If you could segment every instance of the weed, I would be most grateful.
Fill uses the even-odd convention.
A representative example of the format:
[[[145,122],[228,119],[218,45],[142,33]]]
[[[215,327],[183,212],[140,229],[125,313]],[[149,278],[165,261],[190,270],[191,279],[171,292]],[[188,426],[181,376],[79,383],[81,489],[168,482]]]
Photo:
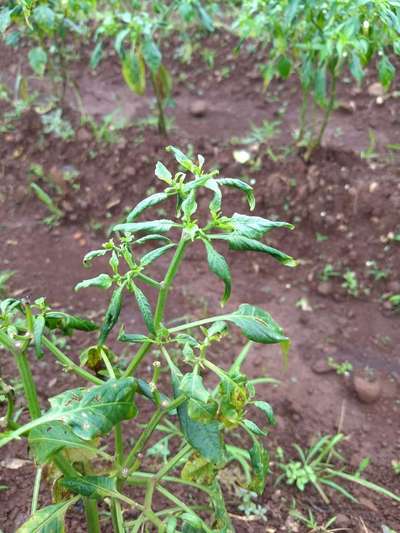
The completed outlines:
[[[340,272],[339,272],[335,270],[333,265],[331,264],[326,264],[323,270],[320,275],[320,279],[323,281],[327,281],[331,279],[331,278],[338,277],[340,276]]]
[[[41,116],[41,120],[43,125],[45,134],[52,134],[56,137],[65,140],[70,140],[75,136],[75,132],[68,120],[62,118],[62,109],[57,109]]]
[[[400,475],[400,461],[394,460],[392,460],[392,467],[395,474]]]
[[[345,288],[348,293],[352,296],[357,297],[359,294],[359,284],[356,272],[349,270],[347,270],[343,275],[343,280],[342,287]]]
[[[30,186],[32,190],[36,196],[45,206],[49,210],[51,214],[50,216],[44,219],[44,223],[50,225],[56,224],[63,216],[63,212],[58,208],[54,200],[37,184],[33,182]]]
[[[340,363],[336,362],[334,358],[330,357],[327,359],[328,365],[336,371],[337,375],[343,376],[347,376],[350,375],[353,370],[353,365],[348,361],[344,361]]]
[[[400,497],[381,487],[362,478],[361,474],[369,464],[369,460],[365,459],[361,462],[357,472],[353,474],[348,473],[341,467],[337,466],[333,461],[344,462],[344,458],[335,448],[346,438],[341,434],[336,435],[321,437],[316,443],[307,450],[303,450],[299,445],[293,444],[299,460],[284,461],[284,454],[282,449],[277,449],[278,466],[283,473],[277,479],[276,484],[284,480],[287,484],[292,485],[302,492],[310,485],[315,488],[325,503],[329,504],[329,499],[325,491],[326,487],[335,490],[353,502],[357,501],[353,495],[336,480],[353,482],[383,495],[389,496],[400,503]]]
[[[318,521],[311,510],[308,510],[308,514],[304,515],[296,509],[292,509],[290,512],[291,516],[302,523],[307,527],[309,533],[332,533],[342,531],[346,531],[346,529],[340,528],[335,528],[334,525],[336,521],[336,517],[332,517],[325,522],[321,524],[318,523]]]
[[[374,130],[370,129],[369,129],[368,133],[369,137],[369,144],[368,148],[360,153],[360,157],[367,160],[376,159],[380,156],[379,155],[376,151],[376,134]]]
[[[4,297],[7,293],[8,289],[7,290],[7,285],[10,279],[15,275],[15,271],[9,270],[2,270],[4,271],[0,271],[0,297]]]
[[[367,274],[372,277],[374,281],[378,281],[383,280],[388,278],[390,274],[390,272],[381,268],[379,268],[377,262],[372,260],[370,260],[366,262],[367,269]]]

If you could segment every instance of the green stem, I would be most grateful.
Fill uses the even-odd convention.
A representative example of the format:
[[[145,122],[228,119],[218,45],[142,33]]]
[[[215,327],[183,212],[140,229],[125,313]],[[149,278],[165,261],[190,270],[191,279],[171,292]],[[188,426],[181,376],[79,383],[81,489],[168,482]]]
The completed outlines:
[[[113,528],[116,533],[124,533],[124,524],[122,510],[121,505],[119,501],[113,498],[111,506],[111,514],[112,518]],[[123,443],[122,434],[121,423],[117,423],[114,429],[115,451],[115,463],[120,467],[123,462]],[[121,484],[119,480],[117,480],[117,489],[119,492],[121,488]]]
[[[183,458],[191,452],[192,448],[190,444],[186,444],[182,449],[163,466],[154,477],[155,484],[157,483],[171,470],[180,462],[182,458]]]
[[[175,333],[189,329],[195,328],[203,325],[211,323],[217,321],[226,319],[227,315],[222,315],[218,316],[215,316],[188,323],[172,328],[169,329],[169,333]]]
[[[167,131],[165,118],[163,100],[161,95],[154,75],[152,73],[151,78],[153,90],[156,98],[156,102],[158,111],[158,130],[161,135],[167,136]]]
[[[300,113],[300,128],[299,132],[298,143],[301,143],[304,138],[304,137],[306,130],[306,120],[308,108],[308,93],[306,89],[302,88],[302,101]]]
[[[183,258],[184,253],[189,241],[183,236],[182,236],[171,262],[160,290],[157,302],[154,320],[155,327],[156,331],[159,327],[164,317],[165,306],[169,292],[175,276],[178,270],[180,264]]]
[[[96,499],[84,497],[83,500],[85,510],[85,514],[88,527],[88,533],[101,533],[101,529]]]
[[[72,371],[76,374],[92,383],[97,385],[104,384],[104,381],[98,378],[79,366],[74,362],[66,355],[53,343],[45,337],[43,337],[42,342],[43,346],[47,348],[62,365],[68,370]]]
[[[33,515],[36,511],[37,510],[40,491],[40,487],[42,475],[42,467],[38,466],[36,470],[34,485],[32,498],[31,507],[31,515]]]
[[[157,301],[154,320],[155,330],[159,328],[164,316],[165,307],[169,291],[183,257],[188,241],[187,239],[182,236],[171,262],[165,277],[161,285]],[[138,366],[151,347],[152,343],[150,342],[146,342],[141,345],[122,376],[125,377],[133,375]]]
[[[142,273],[139,273],[136,277],[144,283],[154,288],[159,289],[163,286],[162,285],[161,283]]]
[[[40,418],[41,414],[41,411],[35,385],[27,357],[24,353],[16,352],[15,357],[19,372],[22,380],[25,396],[27,400],[28,405],[28,409],[32,419]]]

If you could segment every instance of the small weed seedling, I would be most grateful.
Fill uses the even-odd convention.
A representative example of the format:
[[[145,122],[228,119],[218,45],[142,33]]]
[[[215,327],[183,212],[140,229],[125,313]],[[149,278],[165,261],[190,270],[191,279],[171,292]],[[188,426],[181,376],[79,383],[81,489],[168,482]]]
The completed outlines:
[[[348,361],[344,361],[340,363],[336,362],[334,358],[330,357],[328,357],[327,361],[329,366],[334,369],[339,376],[346,376],[350,375],[353,370],[353,365]]]
[[[279,461],[278,466],[283,472],[277,479],[277,483],[285,480],[287,484],[293,485],[302,493],[310,484],[316,489],[325,503],[329,504],[329,499],[324,489],[328,487],[338,492],[353,502],[357,501],[353,495],[342,485],[338,483],[337,479],[355,483],[400,502],[400,497],[384,488],[368,481],[361,477],[361,474],[369,464],[368,458],[362,461],[356,473],[352,474],[347,473],[343,467],[337,466],[338,462],[343,464],[344,459],[336,448],[346,438],[341,433],[332,437],[328,436],[321,437],[309,450],[303,450],[299,445],[295,444],[293,446],[298,456],[298,460],[292,460],[284,463],[284,454],[282,449],[278,448],[277,455]]]
[[[290,516],[302,523],[307,527],[308,533],[331,533],[343,531],[346,531],[346,529],[340,528],[335,528],[334,525],[336,521],[336,517],[332,517],[325,522],[321,524],[319,524],[317,519],[311,510],[308,510],[308,514],[304,515],[296,509],[290,511]]]
[[[4,297],[7,293],[7,285],[10,279],[15,275],[15,271],[9,270],[2,270],[4,271],[0,271],[0,297]]]
[[[342,286],[351,296],[356,297],[359,295],[359,284],[356,272],[349,270],[347,270],[343,275],[343,281]]]
[[[38,467],[33,491],[32,514],[18,532],[63,531],[65,513],[79,501],[84,505],[88,533],[100,533],[100,503],[104,522],[110,516],[114,532],[156,530],[162,533],[178,532],[232,533],[234,528],[226,508],[218,474],[228,463],[237,462],[246,473],[245,490],[262,495],[269,469],[268,455],[262,441],[266,431],[250,418],[255,409],[265,414],[265,426],[275,421],[270,403],[256,399],[255,385],[266,378],[248,379],[241,369],[252,342],[280,345],[285,355],[290,343],[283,330],[265,310],[246,303],[233,311],[178,324],[170,314],[169,296],[188,248],[195,242],[202,244],[209,270],[224,283],[221,305],[230,298],[232,281],[228,262],[215,246],[227,243],[232,251],[259,251],[287,266],[296,266],[293,258],[263,242],[263,238],[269,231],[280,228],[293,229],[291,224],[237,213],[226,217],[222,211],[222,193],[225,186],[245,193],[251,210],[255,204],[252,188],[240,179],[219,178],[216,171],[206,172],[202,155],[194,162],[176,148],[169,147],[181,168],[174,175],[159,161],[156,167],[156,175],[165,188],[142,200],[129,214],[126,221],[113,227],[115,237],[85,256],[84,263],[88,267],[96,257],[109,257],[110,271],[78,283],[76,290],[96,288],[113,291],[101,327],[92,321],[51,309],[43,298],[32,302],[10,298],[0,301],[0,343],[14,360],[20,374],[30,420],[22,425],[16,423],[12,398],[6,393],[7,410],[6,425],[0,435],[0,448],[23,436]],[[30,366],[50,353],[65,371],[78,375],[88,385],[67,390],[50,399],[50,407],[41,406]],[[111,332],[117,330],[122,308],[131,302],[136,306],[135,324],[143,323],[142,331],[127,331],[123,325],[119,328],[118,341],[130,345],[129,357],[120,365],[118,354],[107,345]],[[250,341],[227,368],[220,368],[213,347],[228,335],[233,325]],[[86,332],[91,337],[78,365],[54,339],[76,331]],[[50,465],[55,474],[52,505],[37,509],[43,465]],[[142,220],[144,212],[168,200],[175,200],[176,209],[174,218]],[[161,282],[154,278],[150,265],[170,252],[172,257]],[[204,220],[197,211],[197,193],[210,192],[209,211]],[[330,476],[327,464],[321,465],[328,454],[325,448],[318,455],[317,482]],[[134,421],[145,402],[151,407],[151,415],[144,425]],[[151,469],[146,469],[146,453],[162,455],[161,466],[151,457]],[[107,438],[114,434],[114,453],[109,452]],[[244,444],[242,449],[229,444],[234,436]],[[136,486],[134,496],[127,496],[126,486]],[[150,302],[147,292],[154,292],[155,308]],[[143,244],[152,246],[150,251],[142,252]],[[207,373],[213,373],[213,386],[209,381]],[[129,420],[131,427],[125,438],[125,429]],[[156,494],[163,504],[153,504]],[[176,485],[182,485],[183,491],[176,491]]]
[[[331,278],[338,277],[340,276],[340,272],[339,272],[335,270],[333,265],[331,264],[326,264],[323,270],[320,275],[320,279],[323,281],[327,281],[331,279]]]
[[[392,467],[395,474],[400,475],[400,461],[396,460],[393,460],[392,463]]]

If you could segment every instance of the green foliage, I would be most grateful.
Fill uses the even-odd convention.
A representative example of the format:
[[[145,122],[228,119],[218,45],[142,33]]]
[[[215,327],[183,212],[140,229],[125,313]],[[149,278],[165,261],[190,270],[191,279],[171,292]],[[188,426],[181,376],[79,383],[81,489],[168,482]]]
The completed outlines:
[[[393,50],[397,55],[400,51],[399,6],[397,0],[384,0],[377,2],[346,0],[323,2],[288,0],[244,0],[239,10],[238,17],[234,24],[234,28],[240,35],[242,39],[254,39],[268,46],[268,60],[263,70],[264,83],[266,88],[275,77],[285,80],[294,75],[299,80],[303,94],[303,105],[299,112],[299,124],[298,143],[307,145],[306,158],[310,157],[313,151],[321,142],[331,114],[335,106],[337,83],[347,68],[357,84],[362,82],[368,65],[376,58],[378,79],[385,89],[389,88],[395,76],[395,68],[389,57]],[[317,128],[308,121],[314,113],[308,113],[310,99],[316,107],[324,109],[324,117]],[[312,135],[305,135],[310,127]]]
[[[211,272],[223,285],[222,305],[230,299],[232,279],[223,248],[225,242],[234,250],[261,251],[284,265],[296,266],[291,257],[263,242],[265,235],[276,229],[293,229],[290,224],[242,214],[223,215],[222,202],[224,187],[233,188],[244,195],[250,208],[254,210],[255,202],[251,187],[240,180],[218,177],[218,171],[206,171],[202,155],[193,161],[175,147],[168,147],[182,170],[173,173],[158,161],[155,173],[164,190],[144,199],[129,213],[126,221],[113,227],[115,237],[83,258],[87,268],[98,257],[109,258],[109,271],[79,283],[75,290],[98,289],[110,292],[110,301],[100,326],[82,318],[50,309],[43,297],[32,304],[10,298],[0,302],[0,342],[14,358],[20,372],[31,420],[18,427],[13,418],[13,389],[4,385],[2,397],[9,405],[4,432],[0,434],[0,448],[18,438],[26,438],[36,463],[54,465],[60,471],[58,484],[63,501],[35,512],[20,531],[63,531],[64,515],[73,502],[83,498],[90,531],[96,531],[98,521],[97,500],[110,506],[114,531],[124,528],[123,506],[137,510],[137,517],[131,525],[136,529],[155,526],[159,531],[182,531],[229,532],[234,530],[224,503],[218,472],[235,460],[245,472],[246,481],[243,487],[250,493],[262,494],[269,471],[269,456],[263,442],[267,427],[275,422],[271,405],[263,399],[257,400],[254,385],[241,370],[253,342],[281,345],[285,356],[290,343],[283,330],[265,310],[244,303],[235,310],[177,326],[165,316],[169,293],[188,247],[198,240],[204,245],[204,258]],[[40,409],[30,368],[31,354],[40,359],[50,354],[68,371],[77,373],[88,385],[68,390],[50,399],[50,409]],[[132,345],[133,355],[126,365],[121,365],[116,354],[106,344],[115,334],[127,303],[132,303],[143,327],[131,333],[119,328],[118,340]],[[250,341],[227,369],[214,363],[213,345],[230,335],[230,327],[236,328]],[[58,335],[73,334],[76,330],[99,336],[97,342],[91,338],[78,366],[52,339]],[[170,482],[200,489],[212,504],[205,514],[198,514],[196,506],[191,507],[172,492]],[[175,216],[163,219],[143,219],[150,209],[172,199],[175,203]],[[154,405],[152,415],[144,426],[137,424],[135,418],[141,406],[141,399]],[[151,277],[151,266],[170,255],[171,259],[162,282]],[[162,451],[163,465],[148,472],[142,459],[146,455]],[[127,484],[137,486],[144,496],[142,503],[131,500],[123,491]],[[160,511],[152,510],[154,493],[161,494],[171,507]],[[123,439],[122,422],[131,424],[138,431],[133,441]],[[199,213],[197,195],[209,194],[209,214]],[[109,454],[103,441],[113,431],[115,438],[115,454]],[[262,413],[266,428],[250,419],[250,408]],[[152,380],[148,383],[139,374],[153,368]],[[232,447],[231,438],[242,438],[243,448]],[[175,456],[169,451],[168,441],[174,438]],[[206,371],[214,373],[214,380],[210,380]],[[257,506],[253,510],[263,516]]]

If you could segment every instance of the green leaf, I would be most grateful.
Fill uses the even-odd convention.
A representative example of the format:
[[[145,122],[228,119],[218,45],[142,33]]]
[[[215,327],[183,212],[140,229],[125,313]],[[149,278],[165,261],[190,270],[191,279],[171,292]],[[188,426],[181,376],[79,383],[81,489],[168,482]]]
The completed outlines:
[[[48,33],[55,29],[56,19],[55,12],[46,5],[42,4],[35,8],[33,12],[33,19],[40,28],[44,31]]]
[[[159,240],[166,242],[171,242],[171,239],[163,235],[155,234],[151,234],[153,235],[147,235],[136,240],[135,241],[135,245],[141,245],[150,241]]]
[[[195,6],[198,12],[199,17],[202,24],[205,29],[210,33],[214,31],[214,25],[212,19],[204,8],[199,0],[195,1]]]
[[[278,71],[280,76],[285,80],[289,77],[292,69],[292,63],[289,58],[285,57],[281,57],[278,62],[276,67]]]
[[[359,57],[356,53],[352,53],[351,60],[349,65],[350,71],[353,76],[357,82],[361,83],[363,79],[365,74]]]
[[[145,335],[141,334],[132,334],[126,333],[122,328],[118,336],[118,341],[122,342],[133,343],[142,343],[150,341],[151,339]]]
[[[160,180],[165,182],[170,185],[172,179],[172,175],[170,171],[166,168],[162,162],[158,161],[156,165],[155,174]]]
[[[314,85],[315,98],[318,104],[323,107],[327,104],[327,83],[326,76],[327,78],[326,66],[324,65],[317,69],[315,80],[315,87]]]
[[[144,95],[146,87],[145,64],[142,56],[135,53],[135,52],[131,51],[125,55],[122,61],[122,74],[125,81],[129,88],[135,93],[139,95]]]
[[[215,464],[221,464],[224,460],[224,447],[221,432],[219,428],[219,422],[215,420],[208,423],[203,423],[190,419],[188,412],[188,402],[184,402],[177,409],[181,429],[187,442],[205,458]],[[169,364],[171,372],[172,383],[175,397],[180,396],[180,381],[183,375],[178,368],[171,362]]]
[[[94,250],[86,254],[83,259],[83,263],[85,267],[90,267],[93,259],[98,257],[103,256],[110,252],[110,250],[102,249],[98,250]]]
[[[184,375],[181,381],[179,386],[179,390],[190,398],[206,403],[208,400],[210,395],[203,383],[203,379],[200,375],[193,373],[189,373]]]
[[[181,209],[184,215],[184,220],[189,220],[191,216],[195,213],[197,209],[197,206],[195,192],[194,190],[189,193],[189,194],[182,203],[181,205]]]
[[[103,499],[107,497],[115,499],[124,499],[123,495],[120,494],[116,488],[116,480],[103,476],[86,476],[84,477],[65,477],[61,480],[61,484],[73,492],[85,497],[93,498],[97,500]]]
[[[164,100],[171,96],[173,82],[172,81],[172,77],[170,73],[166,67],[161,64],[158,70],[155,75],[153,75],[154,82],[161,99]]]
[[[153,221],[125,223],[114,226],[113,231],[120,231],[128,233],[144,232],[145,233],[162,233],[170,231],[176,224],[172,220],[164,219],[156,220]]]
[[[169,146],[165,149],[169,152],[172,152],[177,162],[185,169],[191,172],[195,169],[195,165],[192,162],[185,154],[175,147],[173,146]]]
[[[272,407],[268,402],[262,401],[257,401],[254,401],[254,405],[259,409],[264,412],[267,417],[268,421],[271,425],[275,425],[276,421]]]
[[[249,489],[255,491],[258,495],[262,495],[264,491],[267,476],[269,472],[269,457],[268,453],[259,441],[254,439],[252,448],[250,450],[250,456],[252,468],[252,480],[249,486]]]
[[[222,193],[220,188],[219,185],[215,179],[210,179],[205,183],[205,187],[209,189],[214,192],[213,198],[209,205],[210,212],[213,213],[219,213],[221,209],[222,203]]]
[[[176,245],[172,243],[173,244],[168,244],[156,249],[149,252],[142,257],[140,261],[140,265],[142,266],[146,266],[152,263],[167,252],[168,251],[176,246]]]
[[[265,432],[260,429],[257,425],[257,424],[250,420],[246,419],[243,420],[243,425],[253,434],[259,436],[265,436],[266,434]]]
[[[161,193],[157,193],[150,196],[141,201],[127,216],[127,222],[133,222],[141,214],[147,209],[162,202],[168,198],[168,194],[163,192]]]
[[[221,303],[223,305],[227,302],[230,296],[231,292],[231,282],[232,284],[231,276],[228,264],[224,257],[215,250],[211,244],[207,241],[203,241],[206,248],[207,254],[207,258],[209,269],[220,279],[224,282],[225,288]]]
[[[191,398],[188,403],[188,411],[189,417],[193,420],[204,423],[208,423],[215,419],[218,411],[218,403],[215,401],[213,401],[206,403]]]
[[[297,261],[284,253],[257,240],[247,238],[235,233],[225,235],[223,234],[216,236],[212,236],[213,239],[219,239],[228,241],[230,250],[241,251],[252,251],[266,253],[270,255],[275,259],[286,266],[291,267],[297,267]]]
[[[235,212],[231,218],[231,224],[233,225],[235,232],[250,239],[260,239],[267,233],[272,230],[278,228],[294,229],[294,226],[290,223],[278,221],[273,221],[257,216],[250,216],[236,213]]]
[[[288,338],[284,334],[282,328],[272,319],[271,315],[262,309],[248,304],[242,304],[234,313],[224,316],[224,320],[230,321],[240,328],[243,334],[250,340],[264,344],[271,344],[287,342]]]
[[[60,422],[54,421],[35,428],[30,431],[28,439],[30,448],[38,464],[45,464],[57,452],[64,448],[78,448],[96,454],[98,451],[96,447],[83,440],[73,433],[69,427]]]
[[[46,67],[48,58],[47,57],[47,53],[40,47],[36,47],[29,50],[28,57],[30,65],[33,71],[39,76],[43,76],[45,72]]]
[[[395,68],[386,55],[384,55],[381,59],[378,64],[378,75],[379,81],[386,90],[389,88],[395,76]]]
[[[100,331],[99,344],[104,344],[108,336],[112,329],[115,325],[118,320],[122,305],[122,298],[124,287],[124,285],[122,285],[116,289],[115,289],[112,296]]]
[[[239,179],[225,178],[220,178],[215,181],[219,184],[226,186],[235,188],[245,192],[250,210],[253,211],[255,207],[255,199],[252,187],[245,182]]]
[[[126,28],[120,31],[119,31],[115,39],[114,43],[114,47],[116,51],[120,58],[124,58],[125,53],[124,46],[123,46],[125,38],[129,35],[130,31],[131,31],[130,28]]]
[[[137,303],[145,324],[148,330],[151,334],[155,334],[154,321],[152,310],[150,304],[148,300],[142,291],[135,285],[133,285],[133,288]]]
[[[17,533],[65,533],[64,523],[65,515],[69,507],[79,499],[76,497],[66,501],[48,506],[37,511],[17,530]]]
[[[35,353],[38,359],[42,359],[43,355],[42,344],[42,339],[46,323],[44,315],[40,315],[35,317],[34,318],[33,335],[34,341],[34,345]]]
[[[85,280],[79,283],[75,287],[75,291],[78,291],[83,288],[94,287],[105,289],[109,289],[112,285],[113,281],[111,277],[107,274],[101,274],[95,277]]]
[[[59,329],[65,334],[70,334],[71,330],[76,330],[89,332],[97,330],[98,328],[97,324],[89,320],[62,312],[56,311],[49,311],[45,313],[46,325],[50,329]]]
[[[161,53],[158,47],[152,38],[149,38],[144,40],[141,51],[142,51],[143,57],[146,64],[152,72],[153,74],[157,72],[161,64],[162,58]]]
[[[90,57],[90,66],[93,70],[97,68],[97,67],[100,63],[103,57],[103,42],[99,41],[96,45]]]
[[[0,33],[4,33],[7,30],[11,23],[11,16],[12,10],[11,10],[6,7],[0,10]]]

